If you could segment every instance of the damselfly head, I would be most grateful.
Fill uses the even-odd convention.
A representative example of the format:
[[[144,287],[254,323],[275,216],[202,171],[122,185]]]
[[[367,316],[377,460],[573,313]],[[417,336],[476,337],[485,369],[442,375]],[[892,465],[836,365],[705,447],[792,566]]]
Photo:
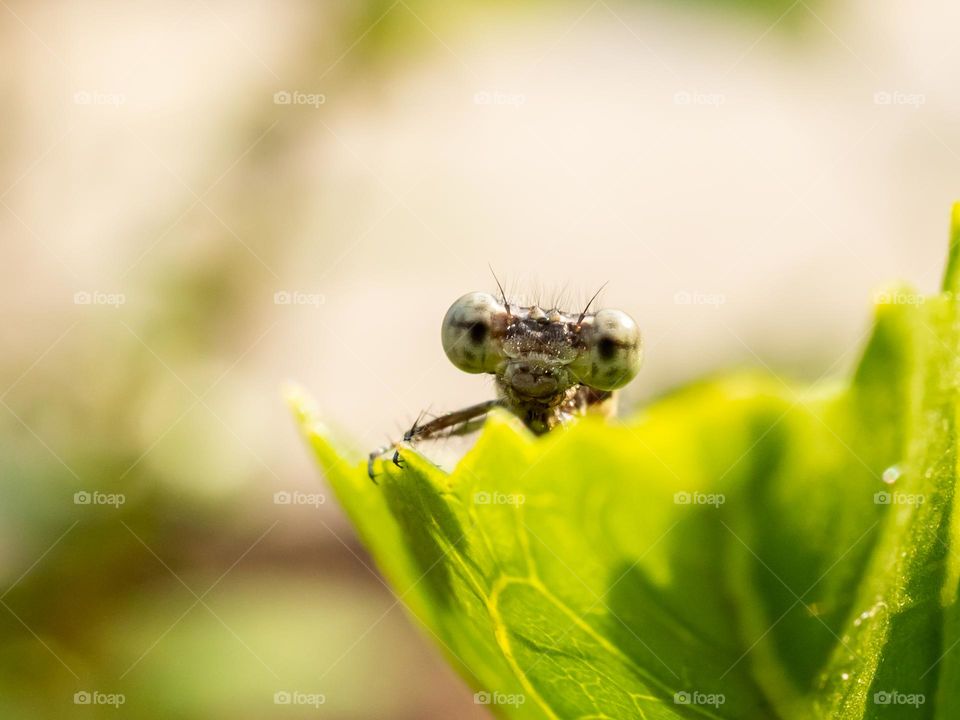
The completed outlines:
[[[535,402],[550,404],[575,385],[583,385],[602,391],[615,390],[628,384],[639,372],[642,356],[641,337],[636,323],[624,312],[611,309],[589,312],[589,305],[579,313],[568,313],[555,308],[546,310],[537,306],[518,307],[487,293],[475,292],[462,296],[448,310],[442,324],[441,337],[444,350],[451,362],[465,372],[495,374],[502,385],[512,393]]]

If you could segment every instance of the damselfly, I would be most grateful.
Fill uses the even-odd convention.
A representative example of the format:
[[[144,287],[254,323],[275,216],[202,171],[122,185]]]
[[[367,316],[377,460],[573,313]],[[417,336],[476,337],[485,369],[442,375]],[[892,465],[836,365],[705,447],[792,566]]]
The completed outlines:
[[[494,375],[498,398],[452,412],[423,423],[418,420],[402,437],[405,444],[442,435],[462,434],[478,426],[493,408],[500,407],[514,413],[534,433],[543,434],[574,417],[591,412],[610,414],[615,410],[615,391],[629,383],[638,373],[642,358],[641,336],[635,320],[621,310],[609,309],[589,312],[596,294],[579,314],[532,306],[517,306],[508,302],[501,286],[499,299],[487,293],[475,292],[463,296],[451,305],[442,322],[441,339],[444,352],[455,367],[469,373]],[[401,466],[397,442],[371,452],[367,470],[373,480],[376,460],[393,449],[393,463]]]

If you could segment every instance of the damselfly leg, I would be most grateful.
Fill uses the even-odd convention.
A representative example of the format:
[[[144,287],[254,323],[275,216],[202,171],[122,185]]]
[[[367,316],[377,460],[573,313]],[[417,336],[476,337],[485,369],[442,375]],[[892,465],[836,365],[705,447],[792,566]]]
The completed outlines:
[[[467,434],[476,429],[485,419],[490,410],[503,404],[502,400],[490,400],[439,416],[422,424],[419,418],[403,436],[400,442],[407,443],[434,438]],[[376,483],[375,464],[378,458],[393,451],[393,463],[402,468],[398,447],[400,443],[395,443],[378,448],[370,453],[368,461],[368,476]]]

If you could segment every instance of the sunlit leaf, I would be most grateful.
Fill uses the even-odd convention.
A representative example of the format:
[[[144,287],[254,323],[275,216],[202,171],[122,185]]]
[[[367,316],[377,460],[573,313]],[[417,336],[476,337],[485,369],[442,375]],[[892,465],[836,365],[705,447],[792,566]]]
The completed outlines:
[[[490,418],[477,443],[450,475],[417,451],[403,448],[404,469],[383,462],[378,485],[369,481],[362,458],[346,457],[331,443],[308,399],[297,393],[290,400],[330,484],[398,595],[494,713],[514,718],[787,718],[958,717],[960,706],[960,631],[956,598],[960,569],[960,514],[954,511],[960,336],[954,292],[960,287],[960,223],[956,222],[943,295],[923,297],[900,285],[879,296],[874,327],[852,379],[798,386],[771,375],[738,375],[692,384],[622,422],[588,419],[536,439],[506,413]]]

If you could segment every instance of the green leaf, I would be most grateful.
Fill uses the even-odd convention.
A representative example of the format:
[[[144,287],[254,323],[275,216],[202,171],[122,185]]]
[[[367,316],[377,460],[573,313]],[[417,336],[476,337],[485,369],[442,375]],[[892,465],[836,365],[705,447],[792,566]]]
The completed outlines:
[[[851,380],[798,386],[772,375],[740,374],[697,383],[660,400],[622,423],[589,418],[536,439],[507,413],[492,416],[475,445],[449,475],[411,448],[403,448],[404,469],[382,462],[378,486],[369,481],[362,459],[346,457],[334,446],[303,393],[292,393],[291,404],[328,480],[386,577],[449,659],[499,716],[521,718],[960,718],[959,514],[954,508],[960,338],[955,294],[960,284],[960,205],[956,206],[943,294],[926,298],[901,285],[880,295],[872,334]]]

